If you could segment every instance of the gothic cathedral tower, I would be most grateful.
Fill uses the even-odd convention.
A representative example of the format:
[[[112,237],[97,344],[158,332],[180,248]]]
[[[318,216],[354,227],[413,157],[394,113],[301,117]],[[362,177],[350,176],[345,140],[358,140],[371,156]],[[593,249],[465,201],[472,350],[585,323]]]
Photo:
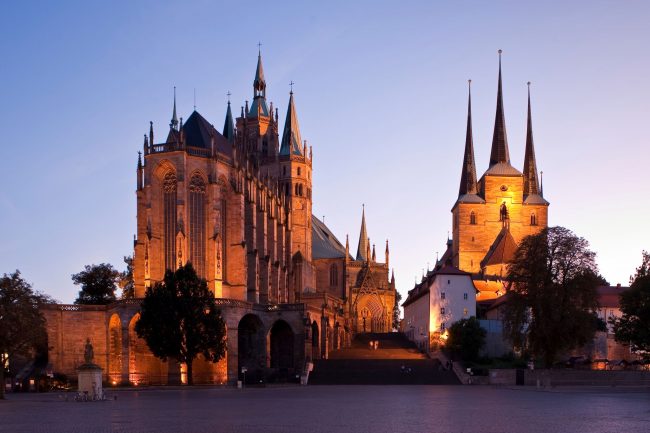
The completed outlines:
[[[501,277],[505,275],[508,261],[516,249],[518,244],[525,236],[537,233],[548,224],[548,202],[544,199],[538,178],[533,141],[530,101],[530,90],[528,96],[528,119],[526,145],[523,173],[512,166],[510,161],[503,104],[501,65],[501,51],[499,51],[499,70],[496,114],[489,168],[477,182],[475,159],[474,158],[470,93],[468,103],[467,128],[464,157],[458,198],[452,209],[453,221],[453,234],[452,257],[455,266],[470,273]]]

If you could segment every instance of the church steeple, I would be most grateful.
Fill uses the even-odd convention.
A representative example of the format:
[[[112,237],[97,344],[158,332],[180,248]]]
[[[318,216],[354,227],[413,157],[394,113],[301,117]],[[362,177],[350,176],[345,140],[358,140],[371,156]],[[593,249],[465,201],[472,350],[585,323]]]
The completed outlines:
[[[231,104],[229,99],[227,105],[227,111],[223,129],[223,135],[227,140],[232,142],[234,139],[234,123],[231,110]],[[230,93],[227,94],[230,95]]]
[[[537,170],[534,147],[532,124],[530,92],[530,82],[528,82],[528,102],[527,125],[526,145],[523,171],[524,177],[524,189],[523,191],[524,197],[534,194],[540,194],[540,189],[538,181]]]
[[[269,111],[267,106],[265,97],[266,91],[266,83],[263,70],[261,55],[261,51],[258,51],[258,57],[256,71],[253,85],[254,89],[254,97],[249,112],[247,108],[247,117],[256,118],[260,116],[269,116]]]
[[[501,58],[502,50],[499,50],[499,65],[498,86],[497,103],[494,129],[490,160],[490,167],[496,164],[501,163],[510,164],[510,160],[508,146],[504,113],[503,104],[502,83]]]
[[[303,155],[302,145],[303,146],[301,137],[293,95],[293,91],[291,90],[286,119],[280,148],[280,156],[297,155]]]
[[[357,261],[364,261],[364,262],[368,260],[369,244],[369,240],[367,234],[365,219],[365,204],[362,208],[362,219],[360,233],[356,258]]]
[[[468,80],[468,107],[467,124],[465,150],[459,192],[459,197],[468,194],[477,194],[477,183],[476,170],[473,146],[472,121],[471,112],[471,80]]]
[[[177,131],[178,129],[179,122],[178,121],[176,110],[176,87],[174,86],[173,107],[173,113],[172,118],[170,124],[170,128]]]

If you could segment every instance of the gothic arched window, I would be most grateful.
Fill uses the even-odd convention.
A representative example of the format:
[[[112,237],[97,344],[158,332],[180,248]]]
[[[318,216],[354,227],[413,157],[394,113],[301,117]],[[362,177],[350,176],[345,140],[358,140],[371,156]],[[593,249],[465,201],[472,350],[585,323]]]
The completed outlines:
[[[164,176],[162,188],[163,190],[164,248],[165,269],[176,270],[176,247],[175,242],[176,238],[177,220],[176,208],[177,198],[177,181],[175,173],[171,171]]]
[[[191,177],[189,188],[189,238],[190,242],[189,249],[189,259],[196,271],[198,276],[205,278],[206,225],[205,222],[205,209],[206,183],[200,175],[196,174]]]
[[[298,193],[299,189],[298,184],[295,184],[294,187],[294,195],[297,196],[298,196]]]
[[[476,215],[474,211],[471,211],[470,214],[470,224],[472,225],[476,225]]]
[[[338,268],[336,264],[332,264],[330,267],[330,273],[329,277],[330,281],[330,286],[337,286],[338,284]]]
[[[530,216],[530,225],[532,226],[536,226],[537,224],[537,220],[536,215],[533,211]]]

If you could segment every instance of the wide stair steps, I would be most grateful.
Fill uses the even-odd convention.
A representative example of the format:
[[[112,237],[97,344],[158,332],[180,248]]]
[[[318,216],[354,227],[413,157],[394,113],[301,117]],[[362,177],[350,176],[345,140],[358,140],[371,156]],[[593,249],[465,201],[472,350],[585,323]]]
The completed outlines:
[[[398,333],[388,333],[384,334],[363,334],[356,337],[350,348],[341,349],[330,353],[329,359],[317,360],[309,377],[309,384],[349,384],[364,385],[375,384],[379,385],[436,384],[446,385],[460,384],[453,372],[445,370],[437,359],[429,359],[416,348],[414,344]],[[379,341],[379,348],[375,350],[370,349],[369,342],[373,340]]]

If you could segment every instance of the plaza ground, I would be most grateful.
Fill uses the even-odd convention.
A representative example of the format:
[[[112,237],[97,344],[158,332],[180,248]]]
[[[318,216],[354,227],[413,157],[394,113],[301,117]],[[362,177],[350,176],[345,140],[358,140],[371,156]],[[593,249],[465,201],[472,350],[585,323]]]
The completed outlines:
[[[82,403],[67,401],[60,393],[38,394],[10,394],[7,401],[0,402],[0,432],[67,432],[153,432],[161,433],[210,432],[307,432],[312,433],[361,432],[496,432],[646,432],[650,423],[650,393],[649,389],[581,388],[544,391],[527,388],[517,389],[470,386],[290,386],[284,387],[252,388],[241,390],[230,388],[159,389],[108,391],[118,399],[104,402]]]

